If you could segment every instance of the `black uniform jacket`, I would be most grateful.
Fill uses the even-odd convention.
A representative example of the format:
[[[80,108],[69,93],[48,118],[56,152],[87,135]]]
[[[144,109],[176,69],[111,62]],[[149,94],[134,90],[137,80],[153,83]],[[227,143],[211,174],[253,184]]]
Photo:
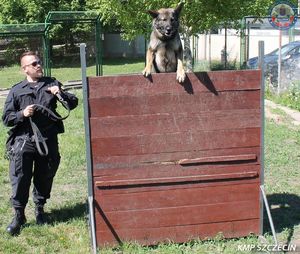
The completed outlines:
[[[12,87],[7,97],[4,107],[2,118],[4,125],[10,127],[14,127],[9,131],[10,138],[26,134],[32,135],[32,130],[30,125],[29,118],[24,117],[22,112],[28,105],[35,104],[41,105],[59,115],[56,111],[58,98],[46,89],[52,86],[57,86],[61,87],[61,83],[52,78],[46,77],[42,77],[34,86],[27,81],[26,79]],[[32,119],[37,126],[44,137],[49,137],[64,132],[63,121],[53,119],[48,112],[36,106]],[[68,103],[70,109],[74,109],[78,105],[78,100],[76,96],[66,92],[62,92],[61,95],[64,100]]]

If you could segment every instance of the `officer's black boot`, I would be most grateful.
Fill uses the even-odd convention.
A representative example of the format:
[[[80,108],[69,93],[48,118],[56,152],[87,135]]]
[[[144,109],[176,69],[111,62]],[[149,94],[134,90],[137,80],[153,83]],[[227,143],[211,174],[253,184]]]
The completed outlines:
[[[8,233],[13,236],[18,235],[20,232],[21,227],[26,223],[26,218],[24,212],[24,208],[16,208],[15,211],[15,215],[11,223],[10,223],[6,229],[7,233]]]
[[[46,217],[44,211],[44,207],[42,206],[38,206],[38,204],[35,208],[36,223],[39,225],[47,224],[46,223]]]

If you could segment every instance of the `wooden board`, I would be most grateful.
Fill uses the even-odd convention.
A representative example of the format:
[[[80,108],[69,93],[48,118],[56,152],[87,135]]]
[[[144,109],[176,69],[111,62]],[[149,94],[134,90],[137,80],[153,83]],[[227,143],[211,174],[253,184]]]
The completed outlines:
[[[174,73],[164,74],[153,74],[148,80],[141,75],[131,75],[88,78],[89,98],[89,111],[91,142],[97,242],[98,246],[113,245],[126,241],[137,241],[146,246],[166,241],[183,242],[191,239],[213,237],[221,232],[226,237],[236,237],[245,236],[251,233],[259,234],[261,220],[260,215],[259,189],[260,181],[261,112],[260,93],[260,72],[256,70],[246,71],[230,71],[189,73],[184,84],[177,83]]]

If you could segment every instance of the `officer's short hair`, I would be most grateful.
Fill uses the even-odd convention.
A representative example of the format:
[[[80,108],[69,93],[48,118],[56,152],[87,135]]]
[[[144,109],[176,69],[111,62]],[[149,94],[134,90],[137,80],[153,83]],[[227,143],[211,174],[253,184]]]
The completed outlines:
[[[36,52],[32,51],[27,51],[23,53],[22,54],[20,57],[20,63],[22,59],[22,58],[26,56],[38,56],[38,54]]]

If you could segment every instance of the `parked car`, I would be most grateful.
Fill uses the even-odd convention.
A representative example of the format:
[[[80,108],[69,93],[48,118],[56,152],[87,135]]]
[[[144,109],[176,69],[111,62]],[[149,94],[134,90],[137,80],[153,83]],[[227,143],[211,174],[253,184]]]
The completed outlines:
[[[300,80],[300,54],[291,57],[287,59],[282,62],[281,71],[281,84],[282,82],[285,87],[288,87],[289,83],[296,80]],[[273,66],[268,70],[267,74],[272,84],[275,85],[278,83],[278,64]]]
[[[282,62],[286,61],[287,59],[300,57],[300,41],[295,41],[289,43],[282,46],[281,51],[281,56]],[[272,66],[277,65],[278,65],[278,61],[279,49],[277,49],[266,55],[265,54],[264,59],[265,67],[267,67],[267,69]],[[258,66],[258,57],[253,57],[248,60],[247,64],[248,68],[252,69],[256,69]]]
[[[295,41],[289,43],[282,46],[281,51],[281,72],[284,77],[291,80],[295,73],[300,71],[300,41]],[[277,49],[264,56],[264,71],[266,76],[269,76],[272,83],[277,83],[278,71],[278,63],[279,49]],[[254,57],[249,59],[247,63],[248,68],[253,69],[258,68],[258,57]]]

